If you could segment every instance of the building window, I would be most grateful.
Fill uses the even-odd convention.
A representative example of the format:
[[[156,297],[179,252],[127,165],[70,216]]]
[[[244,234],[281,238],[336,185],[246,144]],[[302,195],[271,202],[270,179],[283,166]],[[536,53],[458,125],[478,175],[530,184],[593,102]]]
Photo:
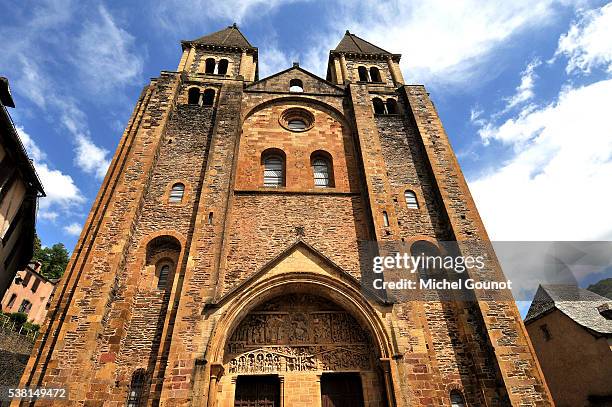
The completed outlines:
[[[383,211],[383,221],[384,227],[388,227],[390,226],[389,219],[388,215],[386,211]]]
[[[215,94],[215,90],[213,89],[206,89],[203,94],[203,99],[202,104],[205,106],[211,106],[214,104]]]
[[[370,77],[372,82],[382,82],[382,81],[379,69],[376,67],[371,67],[370,70]]]
[[[388,98],[386,104],[387,110],[387,114],[398,114],[399,112],[398,105],[396,100],[392,98]]]
[[[167,284],[170,271],[170,267],[168,264],[164,264],[159,270],[159,274],[157,288],[160,289],[165,289]]]
[[[367,68],[363,66],[359,66],[358,69],[359,81],[364,82],[368,82],[369,79],[368,76]]]
[[[200,101],[200,91],[199,89],[194,87],[195,88],[190,88],[188,92],[188,104],[194,105],[198,105]]]
[[[465,401],[461,392],[457,390],[454,390],[450,392],[451,407],[466,407]]]
[[[278,155],[269,155],[264,160],[264,187],[280,187],[284,185],[284,161],[282,157]]]
[[[306,130],[307,126],[305,122],[303,120],[299,119],[293,119],[288,121],[288,128],[293,131],[302,131]]]
[[[40,284],[41,280],[35,277],[34,277],[35,279],[33,284],[31,288],[31,290],[34,294],[36,292]]]
[[[383,101],[379,98],[374,98],[372,102],[373,102],[374,113],[380,115],[384,115],[385,113],[385,106]]]
[[[13,293],[10,298],[9,302],[7,304],[7,308],[11,309],[14,304],[17,297],[18,296],[14,293]]]
[[[184,195],[185,185],[181,183],[177,183],[172,186],[171,192],[170,190],[169,202],[175,203],[182,202],[183,197]]]
[[[329,162],[327,159],[320,157],[313,159],[312,164],[314,176],[314,183],[315,187],[325,188],[331,186],[330,167]]]
[[[21,304],[18,310],[19,313],[23,313],[28,314],[31,309],[32,304],[26,299],[24,299]]]
[[[139,407],[143,405],[144,399],[144,390],[145,386],[146,376],[144,369],[139,369],[133,373],[128,396],[127,405],[129,407]]]
[[[290,92],[299,92],[297,93],[303,92],[303,84],[301,80],[299,79],[292,79],[290,82]]]
[[[551,334],[546,324],[542,325],[541,324],[540,328],[546,341],[550,341],[552,338]]]
[[[404,194],[405,200],[406,203],[408,208],[413,209],[418,209],[419,207],[417,199],[415,192],[414,192],[410,190],[406,190]]]
[[[215,71],[216,63],[214,59],[215,58],[207,58],[205,62],[205,73],[208,74],[213,74]]]
[[[227,73],[229,63],[227,59],[221,59],[218,64],[218,74],[222,75],[226,75]]]

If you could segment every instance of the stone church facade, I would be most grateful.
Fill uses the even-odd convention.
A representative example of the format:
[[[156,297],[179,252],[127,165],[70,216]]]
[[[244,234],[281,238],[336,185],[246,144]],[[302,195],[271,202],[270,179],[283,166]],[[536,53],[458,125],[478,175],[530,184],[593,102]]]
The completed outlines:
[[[20,385],[68,388],[66,404],[122,406],[158,405],[211,406],[550,406],[550,396],[514,302],[496,301],[483,295],[472,302],[432,301],[387,301],[364,296],[360,283],[363,241],[401,241],[408,244],[469,240],[489,241],[435,108],[423,86],[405,84],[399,66],[400,55],[390,53],[348,32],[330,55],[326,80],[295,66],[259,80],[257,51],[235,25],[195,40],[182,42],[183,53],[177,71],[163,71],[142,92],[88,218],[49,314],[50,322],[38,340]]]

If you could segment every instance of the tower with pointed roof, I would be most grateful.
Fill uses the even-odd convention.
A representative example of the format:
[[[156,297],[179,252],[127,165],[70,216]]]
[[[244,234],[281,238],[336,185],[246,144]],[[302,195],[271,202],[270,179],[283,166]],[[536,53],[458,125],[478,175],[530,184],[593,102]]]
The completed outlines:
[[[40,334],[19,387],[66,387],[67,405],[154,406],[551,406],[550,396],[513,300],[474,291],[468,299],[450,300],[434,290],[418,300],[371,287],[371,247],[382,252],[381,244],[396,244],[414,253],[443,253],[442,241],[454,241],[453,250],[469,256],[490,242],[436,111],[423,85],[405,85],[399,66],[400,57],[348,32],[330,55],[326,80],[296,64],[260,80],[257,51],[235,25],[182,44],[182,56],[176,71],[164,71],[145,86],[123,135],[50,309],[50,321]],[[501,277],[498,263],[489,256],[485,271],[466,270],[470,278]]]

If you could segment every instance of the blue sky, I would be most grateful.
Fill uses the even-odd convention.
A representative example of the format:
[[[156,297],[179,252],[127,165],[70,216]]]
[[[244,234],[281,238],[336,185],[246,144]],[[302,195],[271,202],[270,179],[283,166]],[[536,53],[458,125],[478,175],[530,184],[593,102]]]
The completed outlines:
[[[45,246],[61,241],[72,250],[131,111],[143,86],[162,70],[175,70],[180,57],[180,40],[196,38],[236,22],[251,42],[260,49],[260,78],[286,68],[294,61],[324,77],[329,48],[334,48],[346,29],[392,52],[403,54],[401,65],[406,82],[426,84],[439,111],[492,240],[612,240],[611,188],[612,166],[612,4],[595,1],[398,1],[227,0],[218,2],[191,0],[168,0],[155,5],[142,1],[83,2],[67,0],[6,0],[0,3],[2,50],[0,74],[9,78],[17,108],[10,111],[49,195],[40,202],[37,229]]]

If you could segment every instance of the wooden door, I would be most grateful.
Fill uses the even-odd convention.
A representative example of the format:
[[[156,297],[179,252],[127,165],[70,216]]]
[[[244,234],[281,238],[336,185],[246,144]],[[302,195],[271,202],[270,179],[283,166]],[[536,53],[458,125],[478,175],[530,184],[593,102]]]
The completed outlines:
[[[241,376],[237,378],[234,407],[280,407],[280,382],[278,377],[274,376]]]
[[[360,375],[349,373],[345,374],[339,373],[334,373],[330,374],[323,374],[321,377],[321,387],[322,407],[364,407],[362,385]]]

